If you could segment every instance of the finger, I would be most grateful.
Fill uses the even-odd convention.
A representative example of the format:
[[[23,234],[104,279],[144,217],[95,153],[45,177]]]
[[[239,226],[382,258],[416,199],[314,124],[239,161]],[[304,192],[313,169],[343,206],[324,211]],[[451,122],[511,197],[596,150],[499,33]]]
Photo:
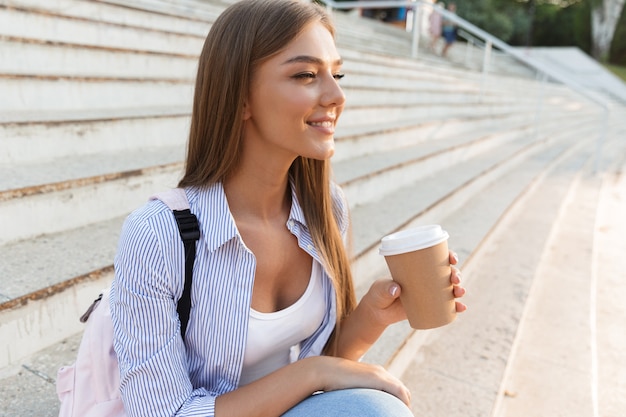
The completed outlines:
[[[455,285],[456,285],[460,284],[461,280],[461,273],[459,269],[455,267],[451,267],[451,273],[450,282]]]
[[[411,406],[411,397],[410,392],[406,387],[402,387],[404,388],[400,391],[399,395],[396,395],[399,399],[409,407]]]
[[[400,295],[401,289],[400,285],[396,282],[389,279],[381,279],[383,280],[378,280],[371,285],[369,292],[369,301],[372,306],[376,308],[385,308],[392,304]]]
[[[400,296],[401,288],[399,284],[394,281],[392,281],[389,285],[387,291],[390,296],[394,299],[399,297]]]
[[[454,298],[458,298],[463,297],[466,293],[466,289],[463,287],[462,287],[455,285],[454,287],[453,285],[453,290]]]
[[[450,250],[449,253],[449,261],[451,265],[455,265],[457,264],[459,259],[457,253],[453,251]]]
[[[401,382],[397,381],[396,383],[389,387],[389,391],[385,390],[387,392],[397,397],[408,406],[410,407],[411,399],[411,394],[408,388]]]
[[[467,306],[466,305],[462,303],[457,301],[458,302],[455,302],[456,311],[457,313],[461,313],[467,310]]]

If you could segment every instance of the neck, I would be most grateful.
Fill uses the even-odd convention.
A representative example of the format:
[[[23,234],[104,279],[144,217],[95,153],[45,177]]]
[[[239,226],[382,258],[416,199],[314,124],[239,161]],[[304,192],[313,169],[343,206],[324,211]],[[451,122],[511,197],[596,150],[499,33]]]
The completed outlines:
[[[236,220],[253,220],[269,221],[275,219],[288,217],[291,207],[291,193],[287,172],[283,175],[272,175],[268,173],[262,173],[240,170],[223,183],[230,210]]]

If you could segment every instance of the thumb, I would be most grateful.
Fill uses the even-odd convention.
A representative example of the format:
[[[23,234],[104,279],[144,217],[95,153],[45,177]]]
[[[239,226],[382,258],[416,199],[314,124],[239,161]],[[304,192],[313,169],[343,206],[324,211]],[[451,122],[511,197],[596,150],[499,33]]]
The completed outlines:
[[[394,281],[389,279],[385,280],[379,280],[374,283],[370,289],[371,305],[382,310],[390,305],[400,296],[401,288],[399,284]]]
[[[398,298],[400,294],[401,290],[401,288],[399,284],[394,281],[391,281],[388,286],[387,291],[390,296],[394,299]]]

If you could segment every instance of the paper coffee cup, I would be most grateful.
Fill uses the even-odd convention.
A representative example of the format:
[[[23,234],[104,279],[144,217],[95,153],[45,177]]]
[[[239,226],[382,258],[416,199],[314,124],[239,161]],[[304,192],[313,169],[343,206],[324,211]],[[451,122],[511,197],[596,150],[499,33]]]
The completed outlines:
[[[449,236],[439,225],[429,225],[403,230],[389,235],[382,238],[379,253],[384,256],[394,281],[398,282],[402,288],[400,297],[411,327],[417,329],[428,329],[443,326],[453,321],[456,317],[456,310],[452,284],[450,282],[451,271],[447,241]]]

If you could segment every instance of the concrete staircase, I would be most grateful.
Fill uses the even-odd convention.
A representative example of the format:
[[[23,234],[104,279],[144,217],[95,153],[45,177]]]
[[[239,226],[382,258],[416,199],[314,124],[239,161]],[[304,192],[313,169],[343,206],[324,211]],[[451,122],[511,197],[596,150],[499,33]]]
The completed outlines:
[[[545,249],[563,218],[564,207],[587,200],[588,195],[569,192],[584,180],[602,183],[594,172],[600,116],[599,108],[561,85],[535,83],[532,77],[490,74],[486,82],[482,74],[426,56],[417,61],[406,58],[411,45],[408,33],[349,14],[336,13],[339,49],[345,61],[347,106],[336,134],[337,150],[333,163],[336,180],[343,186],[352,207],[355,275],[359,296],[387,270],[376,249],[382,235],[413,225],[440,222],[451,235],[450,244],[461,256],[471,310],[446,328],[414,333],[405,322],[391,327],[364,359],[385,365],[413,389],[415,415],[488,415],[502,406],[504,377],[511,374],[512,352],[536,271],[544,271]],[[132,0],[0,0],[0,379],[0,416],[56,416],[58,407],[53,384],[57,367],[73,361],[83,325],[77,319],[95,296],[113,279],[112,262],[123,218],[155,192],[174,187],[180,175],[188,126],[196,59],[210,25],[226,4],[215,1]],[[626,161],[626,108],[615,102],[599,167],[608,175],[621,171]],[[599,196],[591,196],[590,207],[598,205]]]

